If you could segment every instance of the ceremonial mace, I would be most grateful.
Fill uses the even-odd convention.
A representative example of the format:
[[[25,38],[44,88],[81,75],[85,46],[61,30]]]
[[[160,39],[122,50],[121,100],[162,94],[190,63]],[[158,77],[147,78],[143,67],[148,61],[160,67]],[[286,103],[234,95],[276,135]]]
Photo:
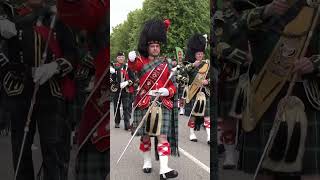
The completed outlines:
[[[148,109],[147,112],[140,122],[132,136],[122,153],[119,158],[116,164],[118,164],[121,159],[123,156],[125,152],[131,143],[133,139],[143,124],[146,119],[148,115],[148,112],[152,110],[151,109],[155,106],[157,102],[160,97],[160,95],[159,93],[153,101],[151,105]],[[172,70],[168,78],[164,84],[163,87],[165,87],[167,85],[171,78],[175,73],[177,69],[172,69]],[[160,75],[159,77],[161,77]]]
[[[280,115],[284,113],[284,106],[282,106],[278,109],[275,120],[275,124],[271,130],[270,133],[269,137],[264,149],[263,154],[262,154],[257,167],[254,175],[253,180],[256,180],[256,178],[261,167],[263,161],[267,152],[268,151],[271,144],[272,139],[274,139],[278,128],[280,125],[281,120],[280,119]],[[309,45],[310,40],[313,34],[313,30],[314,30],[317,24],[319,17],[320,11],[320,7],[319,5],[316,14],[309,32],[301,54],[300,53],[300,58],[302,55],[304,56],[306,52]],[[295,72],[293,77],[289,85],[288,91],[287,92],[284,98],[279,101],[285,101],[291,94],[297,78],[298,76],[297,72]]]
[[[24,148],[26,137],[29,131],[29,126],[31,122],[31,118],[33,111],[34,106],[36,101],[37,92],[38,92],[40,86],[40,82],[38,81],[37,81],[34,87],[33,95],[31,100],[31,104],[28,112],[27,119],[24,130],[24,134],[22,143],[19,155],[19,157],[15,173],[14,178],[14,180],[18,179],[17,178],[18,173]],[[49,44],[50,38],[51,40],[52,31],[54,27],[56,20],[56,15],[53,15],[52,21],[51,21],[49,33],[47,42],[46,43],[45,49],[42,55],[42,61],[40,61],[40,65],[44,64],[47,57],[47,52]]]

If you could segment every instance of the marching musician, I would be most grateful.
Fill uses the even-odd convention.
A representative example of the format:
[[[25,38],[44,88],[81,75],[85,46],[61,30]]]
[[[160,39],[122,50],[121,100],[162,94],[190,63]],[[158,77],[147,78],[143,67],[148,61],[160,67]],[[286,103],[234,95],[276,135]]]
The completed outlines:
[[[245,94],[247,93],[247,84],[249,83],[248,72],[249,61],[250,56],[248,38],[244,29],[235,26],[234,22],[237,22],[241,12],[247,9],[255,8],[255,4],[247,0],[227,0],[223,2],[223,7],[219,7],[219,10],[215,12],[214,19],[214,33],[216,46],[214,54],[217,58],[221,71],[219,76],[218,95],[218,148],[219,153],[225,152],[223,168],[228,169],[233,169],[237,166],[236,151],[236,147],[237,127],[241,118],[241,113]]]
[[[184,68],[184,76],[181,76],[181,81],[185,77],[185,79],[188,79],[188,85],[185,86],[185,111],[185,115],[189,116],[188,122],[188,126],[190,131],[190,141],[197,142],[197,138],[193,130],[200,130],[200,124],[204,123],[203,124],[206,130],[207,134],[207,142],[210,146],[210,129],[209,102],[210,92],[209,94],[210,79],[208,74],[210,66],[209,60],[203,60],[206,46],[206,39],[203,35],[199,34],[195,34],[189,38],[187,46],[186,60],[188,63]]]
[[[139,89],[134,101],[134,107],[136,107],[134,114],[134,118],[132,126],[134,130],[146,115],[146,120],[140,129],[136,129],[141,137],[140,146],[140,151],[142,152],[144,161],[143,166],[143,173],[151,173],[152,169],[151,154],[151,137],[155,137],[157,142],[156,147],[156,151],[160,161],[160,168],[159,172],[161,180],[164,179],[174,178],[178,176],[178,172],[170,168],[168,165],[170,155],[178,155],[178,123],[176,87],[174,85],[174,80],[170,79],[171,64],[160,57],[161,47],[165,44],[167,39],[166,35],[166,31],[169,26],[170,22],[167,20],[164,22],[160,20],[150,20],[145,23],[139,38],[138,49],[141,56],[137,57],[135,52],[133,51],[129,53],[129,68],[136,73],[139,79]],[[156,96],[161,96],[155,106],[148,111],[149,106],[152,104]]]
[[[264,2],[258,7],[245,11],[241,15],[235,25],[246,30],[250,34],[251,50],[253,59],[251,66],[253,73],[251,77],[251,91],[248,105],[242,114],[242,127],[245,131],[242,155],[242,169],[247,173],[259,172],[257,179],[288,179],[292,180],[307,179],[319,179],[319,170],[320,162],[317,158],[319,153],[319,134],[315,133],[320,128],[319,119],[319,87],[320,58],[319,39],[319,1],[308,1],[274,0],[270,2]],[[269,136],[273,138],[267,143]],[[258,163],[261,158],[262,163]]]
[[[114,83],[115,82],[116,83],[115,87],[121,87],[115,89],[113,100],[114,104],[115,122],[115,128],[119,128],[120,120],[122,116],[120,115],[120,111],[121,103],[123,107],[124,127],[125,130],[129,130],[130,126],[130,121],[132,109],[132,103],[134,90],[133,83],[134,79],[134,75],[130,69],[128,69],[128,65],[125,62],[125,55],[123,52],[119,52],[116,58],[117,62],[113,66],[115,70],[113,74],[111,74]]]

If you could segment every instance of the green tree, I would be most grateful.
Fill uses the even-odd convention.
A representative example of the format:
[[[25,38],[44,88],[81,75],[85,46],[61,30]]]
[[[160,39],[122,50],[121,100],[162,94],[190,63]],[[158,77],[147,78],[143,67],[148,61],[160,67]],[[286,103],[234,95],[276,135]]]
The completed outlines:
[[[155,18],[162,19],[170,19],[171,23],[167,36],[168,38],[167,45],[162,48],[162,54],[174,55],[175,47],[185,47],[188,38],[195,33],[210,34],[210,4],[209,0],[205,1],[201,0],[164,0],[160,1],[152,0],[145,0],[142,9],[138,9],[129,13],[126,21],[114,28],[111,37],[111,56],[113,60],[117,52],[120,51],[127,53],[132,50],[136,50],[141,28],[146,20]]]

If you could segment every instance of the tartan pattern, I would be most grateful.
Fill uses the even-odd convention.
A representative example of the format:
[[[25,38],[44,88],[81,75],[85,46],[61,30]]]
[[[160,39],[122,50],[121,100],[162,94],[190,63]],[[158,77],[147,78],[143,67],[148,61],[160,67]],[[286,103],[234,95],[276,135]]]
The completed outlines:
[[[160,133],[163,134],[167,135],[167,139],[170,144],[171,150],[171,155],[175,156],[179,156],[178,143],[178,114],[179,109],[178,104],[178,94],[176,93],[173,98],[173,108],[174,109],[170,110],[163,106],[162,111],[163,114],[162,117],[163,118],[162,125]],[[134,119],[132,123],[132,128],[135,129],[138,125],[147,111],[147,109],[142,110],[138,108],[134,111],[133,117],[134,115]],[[143,69],[138,75],[139,78],[141,76],[143,72],[145,73],[151,71],[154,67],[152,66],[162,64],[162,60],[158,60],[154,61],[149,64],[145,64]],[[142,127],[141,127],[137,133],[137,136],[141,136],[145,134],[145,121]],[[171,80],[174,84],[176,82],[175,77],[174,75]],[[173,65],[169,64],[168,65],[169,70],[171,70]],[[154,98],[153,96],[152,101]]]
[[[93,144],[89,143],[87,143],[85,147],[82,148],[78,155],[76,163],[76,180],[105,180],[105,179],[107,175],[110,171],[109,163],[110,161],[110,155],[109,151],[101,152],[97,151]]]
[[[149,63],[150,64],[145,64],[141,71],[139,72],[137,72],[138,77],[140,77],[153,69],[162,63],[164,61],[157,59],[155,59],[155,60]]]
[[[235,92],[236,89],[238,84],[238,80],[233,80],[235,81],[228,81],[230,82],[224,81],[220,81],[219,86],[218,107],[218,111],[219,117],[225,118],[229,117],[229,113],[231,109]]]
[[[85,101],[89,94],[89,92],[85,91],[85,87],[86,89],[90,81],[90,78],[86,78],[88,79],[81,80],[77,80],[76,83],[76,93],[74,101],[73,101],[69,104],[68,105],[69,117],[72,123],[73,122],[75,124],[79,124],[79,122],[80,122],[83,109],[83,104],[84,106]]]
[[[133,98],[133,94],[126,92],[124,88],[121,93],[121,96],[119,102],[117,114],[115,121],[116,123],[120,123],[120,120],[122,116],[120,114],[120,109],[122,103],[123,111],[123,117],[124,122],[128,122],[129,123],[131,117],[132,107]],[[114,94],[113,102],[114,104],[114,113],[115,113],[117,105],[117,103],[119,96],[120,90],[119,92]]]
[[[170,148],[170,144],[168,143],[159,143],[157,146],[157,148],[159,156],[169,156],[170,154],[170,150],[171,152]]]
[[[274,118],[277,111],[277,105],[280,99],[285,95],[288,85],[286,85],[281,91],[265,114],[263,116],[260,121],[255,130],[249,133],[244,133],[243,139],[243,147],[241,161],[241,165],[243,170],[248,173],[253,173],[257,165],[263,151],[265,145],[268,139],[270,130],[271,130]],[[303,160],[303,165],[302,174],[319,174],[320,172],[320,112],[314,109],[309,103],[304,92],[303,87],[301,83],[297,83],[293,91],[293,95],[299,97],[303,102],[305,106],[305,110],[307,117],[308,122],[306,142],[304,155]]]
[[[197,93],[188,104],[186,102],[185,109],[185,115],[188,116],[189,116],[195,103],[195,101]],[[210,108],[210,100],[209,102],[210,97],[206,94],[204,89],[201,91],[204,92],[206,95],[206,103],[204,117],[209,116]]]
[[[146,142],[145,142],[141,139],[140,143],[140,147],[138,148],[143,152],[150,151],[151,149],[151,143],[150,139]]]
[[[211,153],[210,160],[210,179],[218,179],[219,160],[218,157],[218,149],[215,147],[218,147],[217,133],[218,117],[217,101],[218,97],[217,88],[218,70],[212,66],[210,68],[209,74],[211,78],[211,83],[213,83],[214,84],[212,90],[211,88],[210,105],[210,116],[211,122],[210,141],[211,139],[210,148],[210,155]],[[210,61],[215,62],[215,60],[212,56]]]
[[[170,123],[171,119],[172,111],[168,109],[164,106],[162,106],[162,123],[160,131],[160,134],[164,134],[168,135],[170,132],[171,125]],[[138,109],[135,110],[134,113],[133,127],[136,128],[139,124],[140,122],[147,112],[148,108],[142,110]],[[146,120],[143,125],[139,130],[137,133],[138,136],[141,136],[147,134],[146,129]]]
[[[186,70],[182,73],[187,73],[189,77],[189,85],[191,85],[194,80],[194,79],[197,75],[199,71],[205,64],[203,61],[198,67],[190,69],[191,70],[184,69]],[[197,92],[188,104],[186,102],[185,107],[185,115],[188,116],[189,116],[191,112],[196,98],[197,94]],[[206,103],[204,117],[209,116],[210,107],[210,103],[209,98],[210,98],[206,93],[204,87],[202,88],[202,92],[204,92],[206,96]],[[210,71],[209,73],[208,71],[207,78],[211,76],[209,76]],[[211,69],[211,66],[210,67]]]
[[[195,122],[194,121],[190,121],[189,119],[188,123],[188,127],[193,128],[195,128]]]
[[[176,87],[179,87],[177,88],[178,94],[178,98],[181,99],[183,95],[184,87],[183,87],[179,84],[178,83]]]
[[[205,119],[204,122],[204,127],[206,128],[210,128],[210,120]]]
[[[178,114],[177,101],[175,100],[174,107],[172,111],[163,106],[162,109],[162,124],[160,132],[160,134],[164,134],[166,135],[172,149],[172,155],[179,155],[178,150]],[[134,111],[134,119],[132,125],[133,129],[137,129],[136,128],[143,117],[147,112],[147,109],[142,110],[138,108]],[[141,136],[146,134],[146,130],[145,127],[146,123],[144,122],[142,126],[138,131],[136,135]],[[175,99],[178,97],[175,94]]]

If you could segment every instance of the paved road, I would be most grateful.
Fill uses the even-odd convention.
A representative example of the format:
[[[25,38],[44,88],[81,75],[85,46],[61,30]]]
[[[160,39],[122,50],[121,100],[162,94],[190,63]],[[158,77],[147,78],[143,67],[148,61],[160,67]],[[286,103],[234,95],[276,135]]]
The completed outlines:
[[[210,180],[210,149],[206,142],[206,132],[203,130],[196,132],[198,139],[197,143],[189,141],[189,131],[187,128],[187,117],[183,116],[179,116],[179,145],[182,149],[180,152],[180,157],[170,157],[169,165],[180,173],[177,180]],[[129,132],[123,130],[123,122],[121,120],[120,129],[115,129],[114,126],[113,113],[111,113],[111,180],[158,180],[159,178],[159,163],[153,160],[153,172],[150,174],[144,174],[142,171],[143,159],[138,148],[139,146],[139,137],[135,138],[122,159],[117,166],[116,162],[128,141],[131,136]],[[153,140],[152,141],[152,147],[154,147]],[[152,148],[152,149],[154,155],[154,148]]]

